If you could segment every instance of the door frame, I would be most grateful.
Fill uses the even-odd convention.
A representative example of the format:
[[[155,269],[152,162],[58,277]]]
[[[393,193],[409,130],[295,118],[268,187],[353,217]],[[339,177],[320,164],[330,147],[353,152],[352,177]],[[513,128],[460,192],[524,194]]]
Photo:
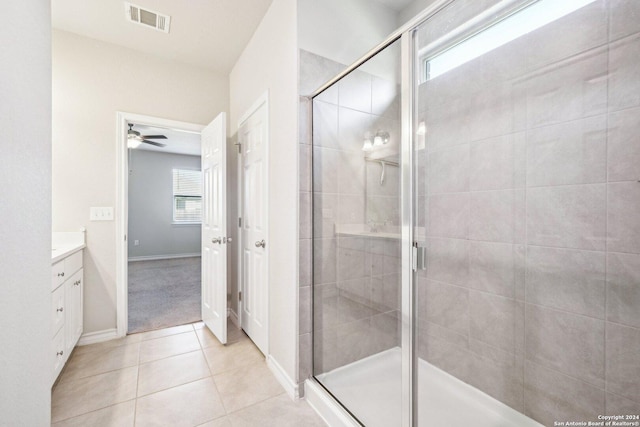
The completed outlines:
[[[269,90],[266,90],[238,120],[237,124],[236,133],[238,136],[238,143],[240,142],[238,132],[245,121],[263,105],[266,107],[266,133],[267,137],[265,143],[265,169],[266,189],[265,194],[266,206],[265,213],[267,226],[265,231],[266,237],[265,241],[270,242],[269,211],[269,203],[270,199],[269,195],[270,169],[269,149],[270,145],[270,120],[269,97]],[[270,270],[269,262],[270,256],[270,245],[267,244],[265,253],[266,259],[266,279],[267,287],[266,294],[267,298],[266,307],[266,328],[267,332],[266,351],[267,358],[270,353]],[[243,165],[242,154],[238,153],[238,169],[237,173],[238,191],[238,216],[242,219],[243,213]],[[242,227],[238,227],[238,292],[244,292],[244,283],[243,266],[242,247],[243,237]],[[239,300],[236,294],[238,306],[238,326],[242,329],[242,323],[243,301]]]
[[[197,124],[138,114],[118,111],[116,119],[116,202],[115,213],[116,271],[116,337],[122,337],[127,334],[128,324],[128,244],[127,240],[128,228],[128,189],[129,167],[128,150],[126,145],[128,125],[129,122],[150,126],[159,127],[186,132],[200,134],[205,126]]]

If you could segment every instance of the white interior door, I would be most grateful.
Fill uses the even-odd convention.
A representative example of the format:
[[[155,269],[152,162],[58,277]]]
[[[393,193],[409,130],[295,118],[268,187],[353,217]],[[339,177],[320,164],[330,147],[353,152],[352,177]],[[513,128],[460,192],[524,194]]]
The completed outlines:
[[[204,323],[219,340],[222,344],[226,344],[227,338],[227,278],[226,195],[226,114],[222,113],[205,128],[201,135],[202,157],[203,193],[202,244],[202,318]]]
[[[267,264],[269,245],[267,239],[267,188],[268,183],[267,154],[268,133],[267,110],[266,98],[240,125],[238,134],[241,151],[241,186],[242,190],[241,209],[241,237],[241,275],[242,279],[241,320],[242,327],[259,349],[266,355],[268,351],[268,271]]]

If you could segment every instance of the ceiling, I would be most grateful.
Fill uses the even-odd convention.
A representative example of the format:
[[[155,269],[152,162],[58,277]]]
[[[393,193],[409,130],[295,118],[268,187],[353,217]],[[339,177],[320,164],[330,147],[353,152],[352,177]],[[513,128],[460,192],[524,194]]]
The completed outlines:
[[[396,11],[400,11],[407,7],[408,5],[414,1],[415,0],[376,0],[377,2],[385,5]]]
[[[166,153],[171,153],[201,156],[201,151],[200,134],[155,127],[140,125],[134,125],[132,129],[140,132],[142,136],[147,135],[165,135],[167,140],[157,139],[152,140],[166,144],[166,147],[157,147],[150,144],[143,143],[135,150],[142,150]]]
[[[63,30],[173,60],[205,68],[224,75],[228,75],[240,54],[250,39],[273,0],[132,0],[131,3],[171,17],[169,34],[129,22],[125,18],[125,6],[123,0],[52,0],[52,24],[55,29]]]

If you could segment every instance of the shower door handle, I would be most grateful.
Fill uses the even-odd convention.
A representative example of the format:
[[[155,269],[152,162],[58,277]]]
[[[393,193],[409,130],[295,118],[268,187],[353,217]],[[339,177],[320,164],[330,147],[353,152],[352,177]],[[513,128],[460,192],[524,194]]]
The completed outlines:
[[[413,261],[412,263],[414,271],[423,270],[427,270],[427,248],[425,242],[414,242],[413,247]]]

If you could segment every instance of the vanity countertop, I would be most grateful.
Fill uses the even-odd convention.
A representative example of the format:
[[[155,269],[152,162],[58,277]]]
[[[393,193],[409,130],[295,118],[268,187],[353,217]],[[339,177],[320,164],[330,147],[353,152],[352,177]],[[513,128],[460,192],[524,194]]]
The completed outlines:
[[[86,247],[85,238],[85,234],[84,230],[79,232],[54,232],[52,236],[52,264],[53,264],[78,251]]]

